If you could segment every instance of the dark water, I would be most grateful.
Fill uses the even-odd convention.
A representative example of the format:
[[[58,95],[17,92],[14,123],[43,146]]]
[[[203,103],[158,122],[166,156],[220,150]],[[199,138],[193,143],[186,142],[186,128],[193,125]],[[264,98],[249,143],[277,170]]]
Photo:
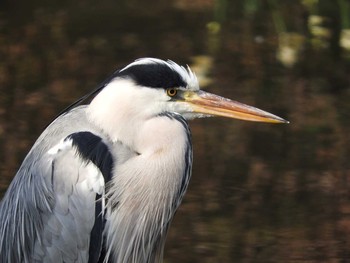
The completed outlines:
[[[165,262],[350,262],[350,164],[348,160],[350,144],[350,4],[348,0],[328,1],[229,0],[117,1],[18,1],[6,1],[0,2],[0,185],[3,193],[24,157],[39,134],[58,112],[77,98],[93,88],[113,71],[139,57],[152,56],[190,64],[200,77],[206,90],[268,110],[291,121],[290,125],[276,125],[253,123],[223,119],[200,119],[192,122],[195,161],[193,177],[186,197],[174,220],[166,245]]]

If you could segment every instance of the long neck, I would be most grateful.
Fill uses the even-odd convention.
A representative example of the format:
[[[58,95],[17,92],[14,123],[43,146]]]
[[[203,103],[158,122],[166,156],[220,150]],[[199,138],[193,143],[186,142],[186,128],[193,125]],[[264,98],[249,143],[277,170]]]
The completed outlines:
[[[156,89],[139,87],[129,80],[117,79],[104,88],[91,102],[87,109],[87,117],[98,127],[105,131],[112,141],[121,141],[131,147],[135,144],[139,131],[147,120],[157,115],[157,107],[160,104],[154,101],[154,97],[158,96]]]
[[[138,154],[115,167],[112,183],[108,191],[107,217],[106,232],[110,250],[106,253],[113,257],[116,262],[136,262],[141,263],[160,262],[162,258],[163,248],[168,227],[175,212],[182,199],[187,186],[191,171],[192,153],[189,131],[186,122],[179,116],[172,114],[167,114],[152,118],[144,122],[135,135],[134,142]]]

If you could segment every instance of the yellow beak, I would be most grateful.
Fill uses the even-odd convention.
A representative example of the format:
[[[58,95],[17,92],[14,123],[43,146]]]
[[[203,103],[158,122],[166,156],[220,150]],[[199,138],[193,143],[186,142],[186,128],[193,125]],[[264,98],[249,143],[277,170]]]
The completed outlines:
[[[183,94],[184,96],[184,101],[190,105],[194,112],[199,113],[206,115],[217,116],[221,116],[230,118],[234,118],[243,120],[260,122],[277,123],[289,123],[288,121],[281,118],[277,116],[267,112],[251,106],[241,103],[219,96],[209,93],[202,91],[195,92],[191,91],[187,91]]]

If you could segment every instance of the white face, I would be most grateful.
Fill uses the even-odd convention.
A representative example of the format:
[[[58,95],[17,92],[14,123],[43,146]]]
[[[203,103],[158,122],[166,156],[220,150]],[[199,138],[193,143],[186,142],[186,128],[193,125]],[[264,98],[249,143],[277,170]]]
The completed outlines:
[[[113,134],[116,139],[127,137],[139,129],[142,123],[165,112],[174,112],[184,116],[191,113],[192,109],[188,104],[177,101],[167,94],[167,90],[162,88],[154,88],[144,87],[136,85],[134,81],[128,78],[116,78],[107,85],[91,102],[87,110],[89,118],[96,124],[111,135]]]
[[[193,111],[190,106],[184,103],[180,103],[167,94],[167,90],[160,88],[153,88],[138,86],[130,79],[117,78],[105,87],[96,97],[91,103],[90,107],[94,108],[95,113],[96,112],[104,113],[102,114],[110,120],[115,119],[111,116],[121,115],[130,118],[149,118],[165,112],[175,112],[182,115]],[[182,88],[178,88],[178,94],[187,89]]]

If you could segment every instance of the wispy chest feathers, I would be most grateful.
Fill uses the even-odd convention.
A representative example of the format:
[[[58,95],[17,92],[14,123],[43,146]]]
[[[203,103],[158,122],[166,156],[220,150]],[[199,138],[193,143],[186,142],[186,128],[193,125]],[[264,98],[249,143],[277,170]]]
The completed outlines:
[[[186,123],[180,116],[169,117],[164,115],[151,120],[139,131],[140,137],[136,139],[140,154],[117,166],[113,180],[107,195],[109,200],[118,200],[118,204],[114,209],[110,206],[107,215],[107,242],[111,247],[107,254],[113,256],[117,262],[157,262],[161,257],[168,227],[187,186],[190,174],[185,169],[188,158],[192,158],[189,134]],[[179,136],[176,141],[177,148],[171,135],[175,133]]]

